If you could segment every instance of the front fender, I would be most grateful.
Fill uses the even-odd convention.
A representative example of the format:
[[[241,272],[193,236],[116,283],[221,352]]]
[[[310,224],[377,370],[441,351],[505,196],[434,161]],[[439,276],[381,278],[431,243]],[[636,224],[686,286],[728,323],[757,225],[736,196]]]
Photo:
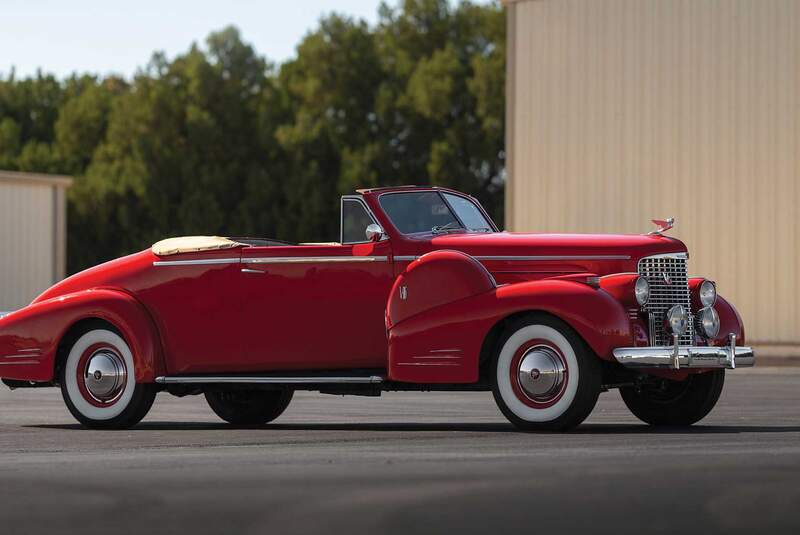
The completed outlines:
[[[85,290],[56,297],[35,303],[0,319],[0,377],[26,381],[49,382],[54,380],[57,349],[61,341],[71,328],[81,321],[89,319],[101,319],[115,326],[131,348],[135,363],[135,381],[140,382],[154,382],[155,377],[164,373],[164,362],[159,335],[151,316],[142,304],[131,295],[121,290],[104,288]]]
[[[519,313],[537,311],[552,314],[571,326],[600,358],[613,361],[612,349],[633,345],[631,323],[622,304],[604,291],[579,282],[547,279],[502,286],[430,309],[389,327],[389,378],[399,381],[426,383],[468,383],[478,381],[481,348],[492,328],[507,318]]]
[[[736,334],[736,345],[745,345],[745,331],[743,321],[736,308],[728,301],[718,295],[717,300],[714,306],[720,318],[720,328],[718,336],[712,345],[723,346],[728,344],[730,334]]]

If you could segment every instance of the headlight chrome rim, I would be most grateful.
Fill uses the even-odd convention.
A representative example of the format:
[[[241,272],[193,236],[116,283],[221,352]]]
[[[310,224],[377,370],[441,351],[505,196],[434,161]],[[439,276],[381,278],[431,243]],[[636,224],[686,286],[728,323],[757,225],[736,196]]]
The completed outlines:
[[[709,306],[700,310],[697,315],[697,322],[700,331],[705,338],[709,339],[713,339],[718,336],[720,329],[720,319],[717,312],[714,308]]]
[[[646,278],[642,277],[638,277],[635,283],[634,290],[635,298],[637,302],[640,306],[645,306],[649,302],[650,294],[650,287],[649,283]]]
[[[687,332],[689,316],[685,307],[679,304],[677,304],[668,310],[665,316],[665,321],[670,331],[676,335],[681,336]]]
[[[716,286],[714,282],[709,280],[704,280],[699,287],[699,300],[703,308],[711,307],[715,304],[717,299]]]

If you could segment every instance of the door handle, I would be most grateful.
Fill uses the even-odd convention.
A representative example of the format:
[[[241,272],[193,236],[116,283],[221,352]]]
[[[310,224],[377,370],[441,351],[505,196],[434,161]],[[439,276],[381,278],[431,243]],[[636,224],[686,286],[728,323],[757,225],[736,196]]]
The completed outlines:
[[[246,268],[242,268],[241,271],[243,273],[262,274],[266,274],[267,272],[265,271],[252,269]]]

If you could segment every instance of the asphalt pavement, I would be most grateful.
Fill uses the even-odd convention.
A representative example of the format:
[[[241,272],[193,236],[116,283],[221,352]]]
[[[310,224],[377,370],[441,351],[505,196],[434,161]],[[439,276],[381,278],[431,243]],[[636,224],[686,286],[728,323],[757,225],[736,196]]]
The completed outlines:
[[[153,533],[217,534],[372,533],[749,533],[800,533],[800,368],[757,368],[729,373],[722,399],[710,416],[693,428],[654,430],[631,417],[615,391],[603,394],[591,418],[576,431],[565,434],[528,434],[516,432],[502,417],[488,393],[391,393],[378,398],[339,397],[310,393],[298,394],[285,414],[273,424],[260,429],[234,429],[220,423],[200,396],[180,399],[161,393],[147,419],[131,431],[86,431],[73,422],[56,389],[0,391],[0,533],[94,534]]]

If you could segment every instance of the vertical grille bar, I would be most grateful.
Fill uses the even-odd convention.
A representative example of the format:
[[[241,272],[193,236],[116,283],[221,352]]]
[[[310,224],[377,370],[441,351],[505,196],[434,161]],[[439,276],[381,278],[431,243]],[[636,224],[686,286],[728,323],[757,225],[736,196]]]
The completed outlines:
[[[664,324],[666,313],[671,307],[680,304],[689,312],[688,330],[680,338],[680,345],[694,345],[694,318],[691,312],[691,306],[687,272],[687,260],[685,252],[666,255],[658,255],[641,259],[638,264],[638,273],[650,283],[650,300],[644,308],[650,317],[650,343],[654,346],[660,346],[671,345],[671,336],[665,331]]]

